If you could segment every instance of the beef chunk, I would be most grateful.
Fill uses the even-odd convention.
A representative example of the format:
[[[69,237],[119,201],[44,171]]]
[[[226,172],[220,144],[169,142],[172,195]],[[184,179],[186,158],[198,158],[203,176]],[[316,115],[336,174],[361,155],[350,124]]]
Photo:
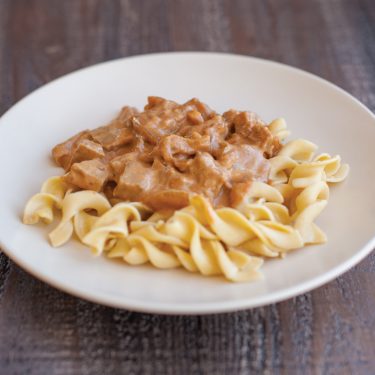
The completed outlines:
[[[156,176],[154,171],[145,163],[138,160],[134,158],[130,158],[123,162],[123,171],[121,175],[118,180],[118,184],[114,191],[114,196],[126,200],[139,201],[141,195],[146,192],[152,190],[156,183]]]
[[[218,162],[217,163],[210,153],[203,152],[199,152],[195,157],[191,166],[191,173],[194,177],[197,185],[198,185],[200,190],[213,202],[223,187],[224,186],[229,184],[229,180],[230,176],[227,170],[221,166]]]
[[[91,137],[98,143],[103,146],[104,150],[110,151],[125,145],[129,143],[133,140],[133,134],[131,128],[131,121],[133,117],[139,113],[135,108],[131,107],[124,107],[121,111],[119,115],[109,124],[105,126],[96,129],[90,132]]]
[[[247,179],[253,179],[263,181],[267,181],[270,167],[269,161],[262,156],[262,151],[249,145],[243,144],[234,145],[228,144],[225,148],[222,154],[218,160],[221,165],[231,172],[231,181],[237,181]]]
[[[134,162],[132,161],[137,162],[138,157],[138,153],[136,152],[130,152],[116,157],[110,161],[110,166],[112,171],[115,176],[120,176],[124,173],[125,168],[128,164]]]
[[[104,149],[109,151],[125,145],[129,143],[133,140],[133,135],[131,129],[127,128],[119,128],[115,126],[105,126],[90,132],[93,139],[101,145]]]
[[[256,114],[252,112],[239,112],[236,114],[229,112],[226,117],[232,121],[235,127],[235,132],[239,135],[246,139],[250,144],[259,147],[264,153],[265,157],[272,157],[276,155],[282,147],[280,142],[278,138],[273,136],[269,130]]]
[[[71,164],[72,164],[86,160],[90,160],[98,158],[102,158],[106,155],[105,154],[101,145],[95,142],[91,141],[87,139],[84,139],[77,144],[73,153],[72,158]]]
[[[167,190],[156,191],[152,194],[146,195],[144,197],[144,202],[151,208],[156,211],[170,209],[174,210],[179,209],[185,207],[189,204],[189,198],[190,194],[186,191],[169,189]]]
[[[83,131],[70,138],[64,142],[59,144],[53,148],[52,153],[54,159],[57,164],[67,170],[69,169],[71,165],[72,155],[74,151],[77,144],[84,140],[89,139],[90,135],[89,136],[89,131]]]
[[[78,163],[73,164],[70,171],[64,178],[66,182],[82,189],[97,191],[98,192],[102,190],[104,185],[108,178],[108,166],[99,159],[95,159],[93,160],[89,160]]]

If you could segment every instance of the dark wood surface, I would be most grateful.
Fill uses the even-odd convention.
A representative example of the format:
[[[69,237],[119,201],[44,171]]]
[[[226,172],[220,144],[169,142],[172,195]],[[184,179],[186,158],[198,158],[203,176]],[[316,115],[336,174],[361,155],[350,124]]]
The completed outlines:
[[[0,375],[21,374],[243,374],[375,374],[375,254],[371,255],[355,268],[336,280],[310,293],[275,305],[237,313],[199,317],[175,317],[141,314],[99,306],[64,294],[31,277],[10,261],[4,254],[0,254]],[[248,1],[194,0],[143,0],[0,0],[0,115],[29,92],[57,77],[81,67],[114,58],[158,51],[193,50],[234,52],[275,60],[305,69],[336,83],[360,99],[371,109],[375,110],[375,0],[270,0]]]

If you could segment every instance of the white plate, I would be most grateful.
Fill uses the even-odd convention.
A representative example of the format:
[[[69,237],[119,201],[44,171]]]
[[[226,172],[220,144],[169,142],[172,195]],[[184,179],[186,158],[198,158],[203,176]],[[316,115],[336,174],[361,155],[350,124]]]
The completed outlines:
[[[361,103],[339,88],[315,76],[281,64],[248,57],[207,53],[175,53],[140,56],[101,64],[70,74],[43,87],[23,99],[0,119],[0,168],[1,174],[0,197],[0,246],[11,259],[36,277],[60,289],[85,299],[112,306],[134,310],[157,313],[199,314],[231,311],[273,303],[299,294],[321,285],[343,273],[367,255],[374,246],[375,220],[374,184],[375,180],[375,118]],[[233,284],[221,278],[207,278],[181,270],[160,271],[147,266],[133,267],[101,257],[96,258],[75,241],[58,249],[51,248],[46,237],[49,229],[42,226],[25,226],[20,221],[25,203],[30,196],[39,191],[42,182],[50,176],[61,174],[61,170],[55,167],[49,157],[51,148],[59,142],[83,129],[96,127],[109,121],[125,103],[142,108],[148,95],[157,95],[180,101],[196,96],[218,111],[223,111],[231,107],[256,111],[267,121],[280,116],[286,118],[294,138],[303,137],[320,145],[320,150],[339,155],[351,165],[351,173],[347,181],[332,189],[329,205],[317,222],[330,237],[326,245],[306,248],[289,254],[286,259],[266,262],[263,268],[264,280],[255,283]]]

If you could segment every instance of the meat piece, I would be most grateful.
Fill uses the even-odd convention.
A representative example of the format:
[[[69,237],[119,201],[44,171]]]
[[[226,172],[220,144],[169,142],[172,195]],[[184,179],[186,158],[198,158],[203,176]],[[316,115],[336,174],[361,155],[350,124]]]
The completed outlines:
[[[164,107],[153,107],[156,108],[148,111],[149,112],[144,112],[138,116],[134,117],[133,122],[133,129],[144,138],[148,142],[152,144],[157,144],[164,137],[174,133],[179,129],[181,122],[185,119],[185,114],[177,109],[164,109]]]
[[[102,145],[105,150],[109,151],[125,145],[129,143],[133,140],[133,134],[131,128],[119,128],[114,125],[106,126],[99,128],[95,130],[90,133],[93,139],[101,145]]]
[[[109,124],[105,125],[104,128],[122,128],[127,128],[131,127],[131,121],[133,117],[139,114],[139,112],[136,108],[128,106],[124,106],[118,114]],[[102,129],[104,127],[102,127],[98,129]]]
[[[64,178],[66,182],[82,189],[89,190],[97,191],[98,192],[102,190],[104,185],[108,178],[108,166],[99,159],[93,159],[95,160],[82,161],[82,162],[73,164],[70,171]]]
[[[138,201],[142,199],[142,194],[149,191],[153,189],[153,188],[157,182],[155,171],[152,170],[147,164],[140,161],[135,158],[130,159],[125,163],[123,172],[119,178],[117,186],[114,191],[114,196],[121,199],[133,201]]]
[[[161,97],[155,96],[150,96],[147,98],[148,102],[147,105],[144,107],[145,111],[149,111],[149,110],[157,108],[159,110],[164,110],[174,108],[175,108],[179,105],[175,102]]]
[[[190,169],[190,173],[194,176],[196,183],[199,187],[199,190],[213,202],[218,195],[222,188],[229,185],[229,180],[230,176],[228,171],[219,164],[209,153],[203,152],[199,152],[195,157],[191,165]]]
[[[190,124],[182,127],[177,133],[178,134],[185,137],[191,137],[193,133],[197,133],[203,135],[211,135],[215,133],[215,136],[221,139],[225,138],[228,132],[228,126],[221,116],[216,115],[204,122],[198,125],[192,126]]]
[[[89,136],[89,131],[83,131],[70,138],[66,141],[55,146],[52,151],[52,155],[56,163],[60,166],[67,170],[70,168],[71,164],[72,155],[74,151],[77,144],[86,139],[89,139],[90,135]]]
[[[122,155],[118,156],[114,158],[110,161],[110,167],[113,174],[113,175],[118,177],[122,175],[127,164],[137,161],[138,157],[138,153],[136,152],[132,152]]]
[[[187,118],[190,124],[195,125],[203,123],[204,121],[202,114],[196,110],[192,110],[187,113]]]
[[[223,113],[222,117],[230,124],[234,122],[234,119],[240,112],[236,110],[232,109],[229,110]]]
[[[234,145],[228,144],[218,161],[226,170],[230,171],[232,182],[239,181],[253,180],[266,181],[268,180],[270,165],[269,161],[263,157],[262,151],[249,145],[244,144]]]
[[[216,114],[215,113],[209,106],[197,99],[198,98],[193,98],[188,101],[182,105],[183,108],[188,110],[189,111],[195,111],[200,113],[204,121],[208,120],[209,119]]]
[[[267,127],[261,126],[255,126],[251,134],[247,139],[249,140],[251,144],[256,145],[262,150],[264,151],[264,155],[268,158],[270,158],[277,155],[277,154],[281,149],[282,146],[278,138],[274,137]]]
[[[158,146],[155,150],[156,154],[160,154],[165,161],[169,162],[178,167],[179,161],[186,160],[190,156],[195,154],[195,150],[191,147],[187,139],[183,137],[176,135],[171,135],[162,139]]]
[[[210,152],[211,147],[210,138],[209,136],[202,136],[198,133],[194,133],[191,139],[175,135],[172,135],[164,138],[154,150],[152,154],[154,158],[161,156],[166,163],[176,167],[179,171],[186,172],[190,166],[193,158],[196,153],[200,151],[206,152]]]
[[[174,133],[178,126],[175,119],[172,118],[163,120],[163,119],[155,114],[149,114],[142,115],[133,119],[133,127],[136,132],[144,138],[151,144],[156,144],[165,136]]]
[[[270,164],[268,160],[264,158],[262,151],[249,145],[240,143],[235,145],[227,144],[221,156],[218,160],[220,164],[230,171],[230,180],[232,188],[231,187],[229,198],[229,204],[233,207],[235,207],[241,203],[247,194],[253,180],[267,181],[269,176]]]
[[[152,166],[152,170],[154,171],[157,176],[157,186],[154,186],[158,189],[191,190],[192,186],[194,183],[194,179],[190,175],[186,173],[182,173],[171,166],[167,164],[167,165],[163,164],[160,160],[155,160]]]
[[[222,147],[222,143],[228,135],[228,125],[221,116],[216,115],[211,118],[203,123],[199,125],[192,126],[186,125],[181,128],[178,134],[184,137],[197,139],[197,135],[199,135],[205,139],[205,142],[209,142],[209,145],[206,143],[205,147],[199,150],[209,152],[216,157]],[[195,144],[193,141],[191,144]]]
[[[72,156],[71,164],[72,164],[86,160],[89,160],[99,158],[103,158],[105,155],[104,151],[101,145],[95,142],[91,141],[87,139],[85,139],[81,141],[75,146]]]
[[[215,112],[197,98],[193,98],[181,105],[177,104],[176,102],[159,97],[155,96],[148,96],[148,103],[144,108],[146,111],[153,110],[156,108],[159,110],[173,109],[179,107],[181,111],[186,113],[190,111],[196,111],[200,113],[204,120],[209,119]]]
[[[269,130],[256,114],[252,112],[238,112],[234,117],[232,112],[231,116],[233,116],[233,121],[235,128],[235,132],[245,138],[251,145],[255,145],[262,149],[266,157],[272,157],[276,155],[282,147],[278,138],[273,136]],[[228,114],[227,117],[230,117]]]
[[[144,200],[145,204],[151,208],[156,211],[169,209],[176,210],[185,207],[189,205],[189,196],[190,198],[189,192],[180,190],[173,190],[169,189],[167,190],[156,191],[150,194],[144,196]]]
[[[128,106],[124,106],[121,110],[118,116],[112,121],[111,125],[116,125],[116,127],[121,127],[119,128],[125,127],[129,127],[131,119],[138,114],[139,114],[139,112],[136,108]]]
[[[188,142],[191,148],[192,147],[195,151],[210,152],[212,148],[210,136],[208,135],[203,135],[203,136],[198,133],[192,133],[192,134],[191,138],[188,138]]]
[[[209,108],[197,99],[193,99],[182,105],[157,97],[148,97],[148,103],[145,107],[145,111],[133,119],[133,126],[134,130],[152,144],[158,144],[163,137],[173,134],[177,134],[180,128],[187,125],[191,126],[187,115],[193,111],[198,112],[203,119],[208,119],[212,112]]]
[[[203,133],[211,136],[211,138],[215,138],[218,140],[224,140],[226,137],[228,133],[228,125],[223,119],[221,116],[214,116],[214,117],[207,121],[206,122],[207,130]]]
[[[105,126],[100,127],[90,132],[91,137],[98,143],[103,146],[104,149],[109,151],[116,149],[129,143],[133,140],[133,133],[131,129],[131,121],[133,117],[139,113],[135,108],[131,107],[123,107],[119,115],[109,124]]]
[[[185,207],[189,202],[189,187],[195,182],[169,165],[165,165],[158,160],[155,161],[151,168],[138,160],[131,160],[129,158],[115,190],[114,191],[114,196],[122,199],[131,200],[141,200],[155,210],[164,209],[175,209]]]

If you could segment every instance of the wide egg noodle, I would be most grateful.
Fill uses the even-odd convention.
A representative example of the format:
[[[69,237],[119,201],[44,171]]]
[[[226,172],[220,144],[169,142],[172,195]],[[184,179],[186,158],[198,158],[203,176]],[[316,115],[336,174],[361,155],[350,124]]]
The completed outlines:
[[[118,203],[106,212],[94,222],[90,230],[86,233],[82,239],[83,243],[90,247],[95,255],[100,255],[104,250],[107,241],[113,238],[121,237],[125,237],[129,235],[128,223],[133,220],[137,221],[141,221],[141,214],[140,210],[146,211],[148,209],[144,206],[139,204],[137,205],[130,203]]]
[[[223,275],[228,279],[234,281],[242,281],[254,279],[260,276],[258,269],[263,261],[257,258],[236,250],[226,251],[221,242],[215,239],[215,235],[205,228],[192,216],[184,212],[176,212],[176,214],[166,222],[164,227],[158,228],[165,233],[158,233],[153,224],[145,226],[132,233],[126,238],[120,240],[109,253],[109,257],[120,257],[128,263],[136,265],[148,262],[158,268],[174,268],[180,266],[191,272],[199,272],[204,275],[210,276],[215,275]],[[171,247],[169,252],[162,249],[163,244]]]
[[[328,153],[324,153],[314,157],[314,154],[317,149],[316,145],[306,140],[299,139],[287,143],[275,158],[270,159],[271,165],[271,170],[270,174],[271,184],[283,195],[284,203],[288,209],[291,216],[291,224],[300,234],[303,240],[304,245],[309,244],[316,244],[323,243],[327,241],[326,235],[314,222],[328,203],[329,189],[327,183],[334,183],[339,182],[345,179],[349,172],[349,166],[346,164],[341,164],[341,160],[340,156],[331,157]]]
[[[40,220],[49,225],[54,219],[54,208],[61,209],[62,201],[68,189],[67,185],[63,181],[61,177],[52,177],[44,182],[40,193],[33,196],[27,203],[24,210],[23,221],[24,224],[37,224]]]
[[[107,198],[100,194],[93,191],[80,191],[70,194],[66,194],[62,202],[62,217],[59,224],[49,235],[50,240],[52,245],[55,247],[59,246],[67,242],[71,237],[74,231],[73,218],[80,212],[86,210],[94,210],[99,217],[111,208],[110,204],[107,199]]]
[[[290,134],[290,132],[287,128],[287,125],[285,119],[281,118],[280,118],[273,120],[268,126],[268,128],[272,134],[280,139],[280,141],[284,141]]]

